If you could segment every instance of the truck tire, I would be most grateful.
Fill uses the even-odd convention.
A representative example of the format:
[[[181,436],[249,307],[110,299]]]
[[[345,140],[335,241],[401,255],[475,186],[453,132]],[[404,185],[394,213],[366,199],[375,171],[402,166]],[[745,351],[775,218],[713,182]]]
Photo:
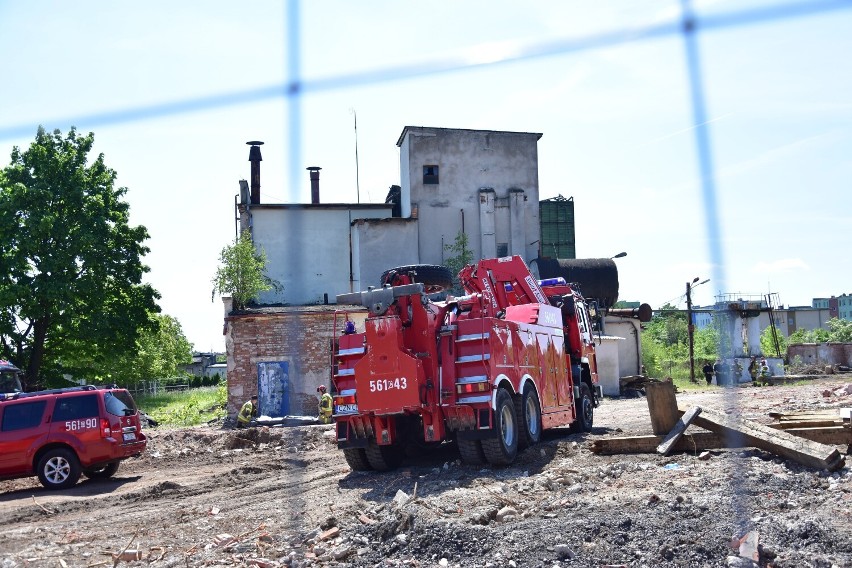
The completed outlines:
[[[373,469],[367,459],[366,453],[363,448],[345,448],[343,452],[347,463],[353,471],[369,471]]]
[[[120,462],[113,462],[97,468],[92,468],[83,470],[83,475],[90,479],[106,479],[112,477],[118,470]]]
[[[479,440],[475,440],[457,439],[456,443],[463,463],[470,465],[480,465],[484,464],[486,460],[481,441]]]
[[[594,410],[594,402],[591,390],[586,383],[581,383],[580,388],[580,398],[577,402],[578,408],[578,414],[577,419],[571,425],[569,430],[573,433],[586,433],[591,432],[593,426]]]
[[[427,295],[436,294],[448,289],[452,287],[453,281],[453,274],[448,268],[438,265],[421,264],[397,267],[386,271],[381,275],[380,283],[383,287],[386,284],[393,284],[389,280],[393,274],[412,272],[416,272],[415,282],[424,284],[424,290]]]
[[[402,462],[404,455],[401,447],[397,445],[378,445],[372,440],[365,450],[366,458],[371,468],[380,471],[386,471],[396,469]]]
[[[523,391],[523,395],[516,395],[514,399],[519,427],[519,449],[524,449],[538,443],[541,438],[542,427],[541,418],[541,408],[539,399],[535,389],[532,384],[527,383]]]
[[[507,465],[513,462],[517,456],[519,437],[519,426],[516,412],[512,397],[506,389],[500,388],[497,393],[495,415],[495,429],[497,434],[496,438],[489,438],[482,441],[482,447],[487,461],[493,465]]]
[[[54,448],[45,452],[40,459],[37,466],[38,477],[43,486],[49,489],[62,489],[74,486],[79,479],[81,472],[79,460],[74,452],[65,448]]]

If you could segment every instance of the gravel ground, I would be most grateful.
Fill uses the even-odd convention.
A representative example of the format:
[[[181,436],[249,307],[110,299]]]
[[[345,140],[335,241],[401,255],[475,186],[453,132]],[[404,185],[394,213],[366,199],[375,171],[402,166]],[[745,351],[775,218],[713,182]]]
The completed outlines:
[[[57,492],[43,490],[35,478],[0,482],[0,568],[27,566],[255,566],[263,568],[306,566],[718,567],[723,566],[827,567],[852,565],[852,529],[850,525],[852,473],[848,467],[833,473],[811,469],[758,450],[713,450],[705,461],[693,453],[664,457],[653,454],[603,456],[589,452],[589,442],[606,437],[652,433],[644,398],[609,399],[597,410],[592,434],[572,435],[565,431],[547,432],[541,443],[523,452],[514,466],[500,468],[463,466],[453,445],[408,458],[399,470],[383,473],[351,472],[335,446],[330,425],[232,430],[217,428],[151,429],[147,454],[124,463],[113,480],[80,482],[75,488]],[[703,390],[677,394],[679,403],[710,408],[769,423],[768,411],[792,412],[852,406],[852,395],[845,394],[846,380],[835,378],[809,380],[806,385]],[[739,539],[747,535],[755,547],[757,561],[740,556]]]

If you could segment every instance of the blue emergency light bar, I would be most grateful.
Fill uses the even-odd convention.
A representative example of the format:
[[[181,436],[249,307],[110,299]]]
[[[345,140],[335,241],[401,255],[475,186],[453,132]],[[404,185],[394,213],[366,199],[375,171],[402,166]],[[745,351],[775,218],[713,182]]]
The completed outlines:
[[[566,280],[562,277],[555,277],[537,281],[540,287],[555,286],[561,285],[563,286],[567,285]],[[509,283],[505,283],[504,287],[506,291],[512,291],[512,285]]]

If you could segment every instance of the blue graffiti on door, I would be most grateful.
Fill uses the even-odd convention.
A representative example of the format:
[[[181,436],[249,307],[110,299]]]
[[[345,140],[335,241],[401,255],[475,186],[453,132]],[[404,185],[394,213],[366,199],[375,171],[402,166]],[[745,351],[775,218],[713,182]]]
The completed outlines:
[[[258,374],[258,399],[260,416],[279,417],[288,415],[290,410],[289,403],[289,377],[288,372],[289,362],[285,361],[261,362],[257,364]]]

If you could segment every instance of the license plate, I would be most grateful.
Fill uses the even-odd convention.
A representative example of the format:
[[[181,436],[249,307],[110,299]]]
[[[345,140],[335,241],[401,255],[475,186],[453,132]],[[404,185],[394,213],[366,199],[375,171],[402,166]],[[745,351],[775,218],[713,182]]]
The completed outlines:
[[[334,414],[348,414],[357,413],[358,409],[357,404],[347,404],[343,405],[336,405],[334,409]]]
[[[134,433],[124,433],[123,435],[123,439],[125,442],[128,441],[135,441],[136,439],[136,434]]]

